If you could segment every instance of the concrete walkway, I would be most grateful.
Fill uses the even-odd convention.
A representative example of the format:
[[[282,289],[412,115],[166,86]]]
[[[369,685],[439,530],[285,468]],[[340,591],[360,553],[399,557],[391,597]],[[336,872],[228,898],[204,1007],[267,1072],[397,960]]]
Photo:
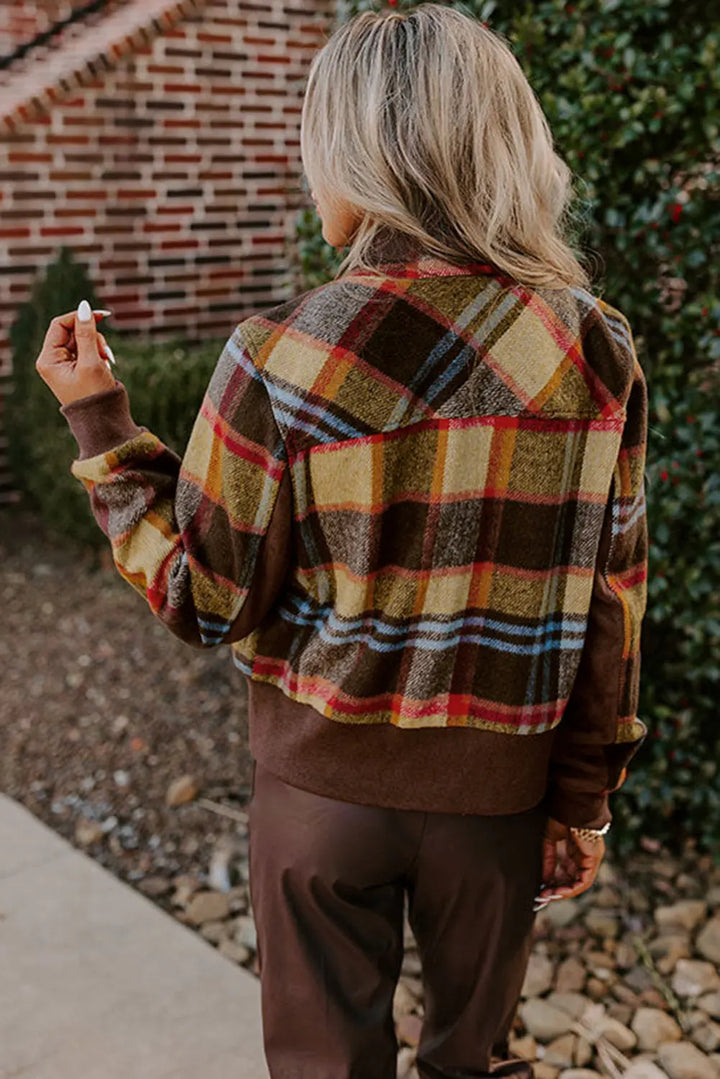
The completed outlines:
[[[262,1047],[259,981],[216,951],[209,944],[42,824],[25,808],[0,794],[0,1079],[239,1079],[268,1079]]]

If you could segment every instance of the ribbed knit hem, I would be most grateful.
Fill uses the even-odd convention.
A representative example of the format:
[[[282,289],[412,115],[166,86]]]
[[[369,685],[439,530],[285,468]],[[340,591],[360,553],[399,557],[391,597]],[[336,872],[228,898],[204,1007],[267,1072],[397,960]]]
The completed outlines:
[[[490,815],[522,812],[538,804],[546,793],[548,765],[554,730],[535,735],[516,735],[463,727],[405,729],[389,724],[346,724],[324,717],[312,707],[288,698],[278,686],[247,677],[249,705],[249,740],[252,756],[266,769],[293,786],[343,801],[404,809]]]
[[[139,426],[132,420],[128,395],[124,384],[116,380],[115,387],[71,402],[60,407],[60,411],[67,421],[80,449],[79,459],[83,460],[106,452],[148,430],[148,428]]]
[[[548,783],[551,749],[557,729],[534,735],[509,734],[464,727],[405,729],[388,724],[341,724],[286,696],[279,686],[245,676],[248,689],[249,750],[260,765],[289,784],[334,799],[368,805],[424,811],[491,815],[523,812],[542,802],[550,817],[568,825],[600,828],[611,819],[607,793],[597,795],[572,792]]]

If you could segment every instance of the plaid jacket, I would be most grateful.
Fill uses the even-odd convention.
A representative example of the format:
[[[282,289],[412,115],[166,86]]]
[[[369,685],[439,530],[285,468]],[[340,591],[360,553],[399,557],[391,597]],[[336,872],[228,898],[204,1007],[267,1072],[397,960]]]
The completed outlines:
[[[409,250],[372,273],[354,272],[245,319],[235,327],[219,358],[182,459],[146,428],[133,423],[124,386],[62,407],[82,450],[71,471],[86,487],[97,522],[110,539],[116,568],[173,634],[199,648],[230,644],[235,663],[251,683],[265,683],[335,732],[379,725],[412,731],[455,728],[501,736],[511,762],[513,746],[551,733],[547,771],[551,812],[572,824],[609,819],[607,798],[648,731],[637,715],[641,622],[646,605],[647,533],[644,486],[648,392],[626,316],[581,288],[529,289],[484,262],[458,265]]]

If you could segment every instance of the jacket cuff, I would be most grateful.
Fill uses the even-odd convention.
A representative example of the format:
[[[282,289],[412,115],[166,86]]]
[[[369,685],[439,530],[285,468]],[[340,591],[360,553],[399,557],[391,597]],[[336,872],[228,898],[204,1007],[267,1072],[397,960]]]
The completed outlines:
[[[562,823],[575,827],[601,828],[613,819],[609,806],[609,798],[607,794],[596,795],[564,790],[558,787],[551,787],[546,794],[545,803],[549,816]]]
[[[116,387],[72,401],[58,409],[67,421],[80,449],[80,460],[86,459],[106,452],[148,430],[148,428],[139,426],[132,420],[128,395],[124,384],[116,380]]]

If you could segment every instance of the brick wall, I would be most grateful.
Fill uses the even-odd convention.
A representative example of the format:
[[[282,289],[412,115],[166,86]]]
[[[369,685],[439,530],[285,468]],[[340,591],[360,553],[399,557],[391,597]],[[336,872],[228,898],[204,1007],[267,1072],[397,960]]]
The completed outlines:
[[[82,0],[3,0],[0,4],[0,56],[9,54],[14,47],[30,40],[36,35],[72,13],[73,8],[80,6]]]
[[[312,205],[302,190],[299,133],[303,88],[310,59],[332,31],[336,9],[333,0],[279,0],[240,4],[232,0],[208,0],[174,26],[139,45],[108,70],[93,75],[57,101],[33,107],[33,115],[0,136],[0,393],[10,372],[9,327],[34,280],[62,244],[71,245],[78,259],[86,262],[103,306],[113,309],[115,328],[159,339],[181,334],[191,339],[227,334],[249,312],[281,302],[298,287],[292,264],[295,215],[299,207]]]

